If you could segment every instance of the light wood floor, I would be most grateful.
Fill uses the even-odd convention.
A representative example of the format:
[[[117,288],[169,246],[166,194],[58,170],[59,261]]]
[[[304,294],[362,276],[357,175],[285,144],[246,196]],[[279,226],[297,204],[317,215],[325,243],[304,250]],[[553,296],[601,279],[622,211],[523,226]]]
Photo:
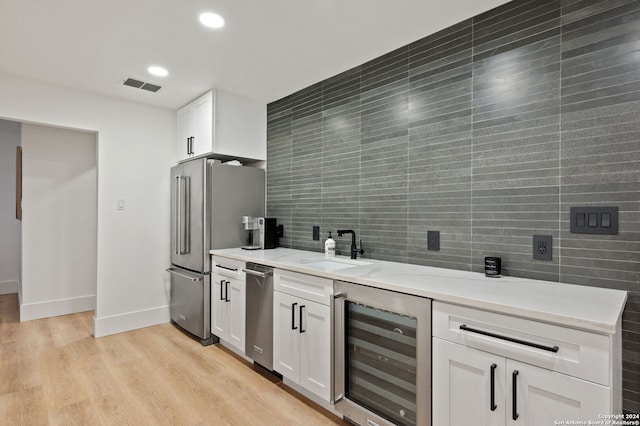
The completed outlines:
[[[217,345],[203,347],[170,324],[166,324],[97,339],[92,336],[92,313],[83,313],[19,323],[16,295],[0,295],[0,424],[15,425],[161,425],[174,424],[197,425],[315,425],[344,424],[341,420],[325,412],[318,411],[271,378],[258,374],[253,367]]]

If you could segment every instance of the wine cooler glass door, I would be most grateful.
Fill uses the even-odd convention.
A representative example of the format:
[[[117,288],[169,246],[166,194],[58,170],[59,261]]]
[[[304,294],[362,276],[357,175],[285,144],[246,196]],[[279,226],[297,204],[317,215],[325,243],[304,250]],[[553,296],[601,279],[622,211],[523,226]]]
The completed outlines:
[[[415,425],[417,400],[416,393],[417,356],[416,337],[417,319],[347,301],[345,310],[346,314],[345,393],[346,397],[396,424]]]

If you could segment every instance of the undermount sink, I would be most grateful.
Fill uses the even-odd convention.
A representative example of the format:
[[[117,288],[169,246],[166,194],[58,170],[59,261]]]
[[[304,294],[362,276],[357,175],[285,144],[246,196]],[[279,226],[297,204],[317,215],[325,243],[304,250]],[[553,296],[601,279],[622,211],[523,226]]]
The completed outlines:
[[[360,266],[370,265],[372,263],[350,259],[330,258],[328,259],[315,259],[300,261],[306,266],[311,267],[328,271],[332,271],[350,268]]]

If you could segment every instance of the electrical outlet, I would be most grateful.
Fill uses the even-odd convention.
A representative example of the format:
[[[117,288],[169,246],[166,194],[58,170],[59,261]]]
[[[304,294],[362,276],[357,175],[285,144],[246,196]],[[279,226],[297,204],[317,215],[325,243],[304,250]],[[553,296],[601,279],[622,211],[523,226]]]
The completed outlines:
[[[533,258],[537,260],[550,261],[552,260],[552,236],[548,235],[533,235]]]
[[[312,230],[312,234],[313,240],[317,241],[320,240],[320,227],[318,226],[313,226]]]
[[[440,249],[440,238],[439,231],[427,231],[427,249],[430,251],[439,251]]]

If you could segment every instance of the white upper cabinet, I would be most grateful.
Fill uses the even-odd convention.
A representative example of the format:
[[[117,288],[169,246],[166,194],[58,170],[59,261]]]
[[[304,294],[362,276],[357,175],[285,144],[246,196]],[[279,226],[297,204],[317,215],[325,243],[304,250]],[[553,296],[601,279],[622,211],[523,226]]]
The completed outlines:
[[[248,99],[219,90],[214,90],[206,93],[183,107],[177,111],[177,136],[176,145],[178,162],[183,160],[204,155],[225,159],[238,158],[243,159],[266,160],[266,104]]]

